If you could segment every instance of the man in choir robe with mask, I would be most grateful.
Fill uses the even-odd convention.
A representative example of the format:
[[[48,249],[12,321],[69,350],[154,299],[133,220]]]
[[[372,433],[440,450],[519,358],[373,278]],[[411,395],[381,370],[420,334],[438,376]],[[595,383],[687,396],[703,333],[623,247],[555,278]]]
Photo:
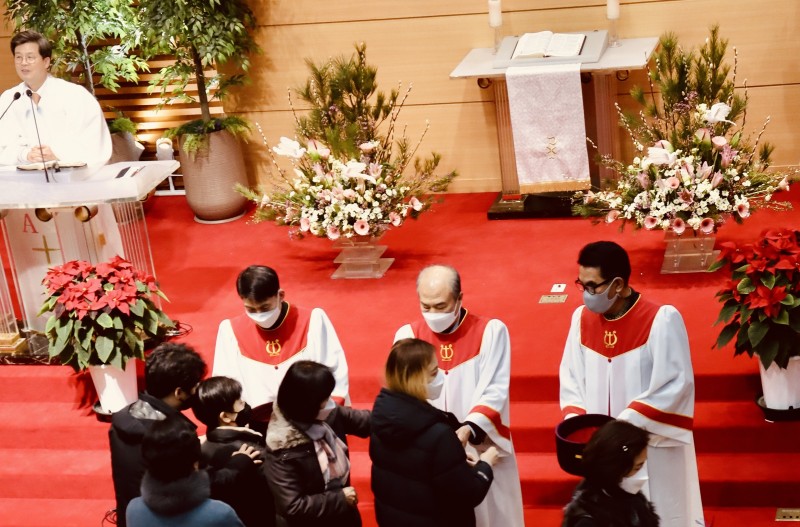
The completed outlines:
[[[600,241],[586,245],[579,254],[577,287],[583,292],[584,305],[575,309],[560,368],[560,405],[565,418],[587,413],[605,414],[631,423],[651,433],[647,455],[647,462],[635,477],[636,487],[628,492],[643,491],[652,501],[664,527],[683,527],[704,525],[693,437],[694,381],[687,331],[681,316],[673,306],[652,303],[628,285],[631,269],[627,252],[615,242]]]
[[[324,311],[319,308],[307,309],[284,302],[285,293],[280,287],[277,273],[267,266],[252,265],[238,275],[236,287],[244,308],[244,313],[221,322],[218,331],[212,374],[216,376],[226,376],[238,380],[242,385],[244,399],[252,409],[252,425],[264,433],[279,387],[287,369],[297,360],[310,360],[329,366],[337,382],[330,398],[340,405],[349,404],[349,386],[347,361],[334,327]]]
[[[429,394],[439,396],[428,401],[437,408],[453,413],[460,422],[465,423],[455,432],[466,448],[468,443],[480,453],[494,445],[500,453],[500,459],[494,467],[494,481],[485,499],[475,510],[477,527],[498,526],[518,527],[524,525],[521,490],[517,464],[509,427],[510,338],[507,328],[503,322],[473,314],[464,308],[460,276],[456,270],[449,266],[436,265],[423,268],[418,277],[417,288],[422,318],[399,329],[395,336],[395,341],[405,338],[418,338],[432,343],[436,349],[440,372],[429,388]]]

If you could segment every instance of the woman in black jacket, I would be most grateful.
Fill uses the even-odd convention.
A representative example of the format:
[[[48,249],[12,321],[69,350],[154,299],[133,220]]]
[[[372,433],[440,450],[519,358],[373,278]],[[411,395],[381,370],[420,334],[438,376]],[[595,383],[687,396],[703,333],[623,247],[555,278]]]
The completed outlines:
[[[381,390],[373,406],[370,451],[372,462],[372,487],[378,524],[382,527],[427,527],[450,526],[469,527],[475,525],[474,508],[485,498],[493,478],[492,466],[497,459],[497,450],[493,447],[486,450],[476,464],[468,461],[465,451],[455,432],[459,425],[455,417],[430,405],[427,400],[436,398],[443,384],[442,374],[439,370],[434,347],[427,342],[417,339],[401,339],[393,345],[386,364],[386,388]]]
[[[578,485],[572,500],[565,509],[562,527],[659,527],[659,518],[650,502],[640,491],[645,479],[639,476],[647,456],[648,432],[625,421],[610,421],[595,432],[584,450],[581,466],[585,479]]]
[[[298,361],[289,368],[280,386],[268,427],[266,440],[267,448],[264,470],[275,501],[277,527],[361,527],[356,491],[349,483],[350,464],[346,444],[338,437],[347,434],[368,437],[370,428],[370,412],[337,405],[329,398],[336,383],[329,367],[311,361]]]

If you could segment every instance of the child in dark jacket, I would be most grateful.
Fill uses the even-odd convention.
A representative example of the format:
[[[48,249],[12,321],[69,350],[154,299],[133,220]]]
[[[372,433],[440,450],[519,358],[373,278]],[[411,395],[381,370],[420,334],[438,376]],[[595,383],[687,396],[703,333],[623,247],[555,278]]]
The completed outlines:
[[[274,503],[266,480],[259,466],[263,461],[265,442],[263,435],[249,428],[247,406],[242,399],[242,385],[232,378],[217,376],[202,381],[197,390],[197,400],[193,408],[196,417],[207,426],[206,435],[201,447],[203,465],[217,477],[212,478],[211,494],[213,498],[229,503],[247,527],[272,527],[275,523]],[[234,456],[242,447],[256,449],[259,454],[254,465],[244,456]],[[229,470],[238,458],[242,464],[237,470]]]

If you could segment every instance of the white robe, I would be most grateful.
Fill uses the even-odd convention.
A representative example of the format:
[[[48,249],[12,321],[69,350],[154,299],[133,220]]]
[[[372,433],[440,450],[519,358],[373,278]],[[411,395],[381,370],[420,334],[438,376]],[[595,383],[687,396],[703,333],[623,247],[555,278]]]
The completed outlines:
[[[602,326],[604,335],[581,335],[583,305],[574,312],[560,368],[560,405],[566,417],[579,413],[600,413],[627,421],[651,433],[646,470],[647,482],[642,490],[652,501],[664,527],[694,527],[704,525],[695,452],[692,432],[694,405],[694,379],[687,332],[679,312],[671,305],[657,306],[642,301],[642,297],[626,315],[614,321],[591,319]],[[618,342],[622,345],[633,344],[618,350],[610,351]],[[650,305],[650,316],[637,316]],[[585,344],[593,338],[596,344],[593,349]],[[639,332],[637,339],[628,339],[628,335]],[[591,313],[590,317],[602,317]]]
[[[59,160],[74,162],[86,162],[89,170],[103,165],[110,159],[112,148],[111,138],[99,103],[84,87],[49,75],[37,93],[42,97],[39,104],[32,107],[30,98],[26,94],[27,84],[21,83],[0,95],[0,113],[12,102],[14,93],[20,93],[21,97],[12,103],[7,114],[0,123],[0,165],[12,165],[28,163],[27,156],[31,148],[38,146],[39,142],[36,132],[37,125],[42,144],[50,147]],[[33,118],[34,107],[36,114],[35,123]]]
[[[223,320],[219,325],[212,371],[213,376],[227,376],[237,380],[243,385],[243,398],[252,408],[276,401],[279,386],[288,368],[294,363],[300,360],[311,360],[325,365],[331,368],[336,382],[332,395],[350,405],[348,367],[344,352],[332,323],[322,309],[314,308],[311,312],[305,348],[276,366],[264,363],[247,357],[242,354],[229,319]]]
[[[494,445],[500,453],[501,458],[493,468],[494,479],[486,498],[475,510],[477,527],[524,527],[523,506],[519,474],[513,444],[508,433],[499,431],[492,420],[483,413],[471,411],[479,406],[494,410],[499,416],[505,429],[509,426],[510,339],[507,327],[500,320],[492,319],[486,325],[478,354],[471,359],[451,369],[445,377],[445,382],[439,399],[429,401],[433,406],[453,413],[460,422],[469,421],[480,427],[487,435],[486,439],[476,447],[479,453]],[[413,327],[409,324],[400,328],[395,335],[395,341],[405,338],[420,338],[414,335]]]

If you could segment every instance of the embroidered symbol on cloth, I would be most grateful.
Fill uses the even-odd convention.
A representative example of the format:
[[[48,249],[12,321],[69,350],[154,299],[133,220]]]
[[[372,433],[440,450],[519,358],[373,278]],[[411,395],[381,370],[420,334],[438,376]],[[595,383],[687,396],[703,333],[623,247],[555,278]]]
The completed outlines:
[[[266,350],[268,354],[273,357],[280,355],[281,349],[281,345],[278,339],[273,340],[275,341],[266,341]]]
[[[557,145],[557,140],[555,136],[548,136],[547,139],[548,141],[546,145],[546,154],[548,159],[553,159],[558,157]]]
[[[441,344],[440,347],[440,356],[443,361],[452,361],[454,354],[453,344]]]
[[[611,348],[615,347],[618,341],[617,332],[615,331],[605,331],[604,336],[604,343],[606,348]]]

